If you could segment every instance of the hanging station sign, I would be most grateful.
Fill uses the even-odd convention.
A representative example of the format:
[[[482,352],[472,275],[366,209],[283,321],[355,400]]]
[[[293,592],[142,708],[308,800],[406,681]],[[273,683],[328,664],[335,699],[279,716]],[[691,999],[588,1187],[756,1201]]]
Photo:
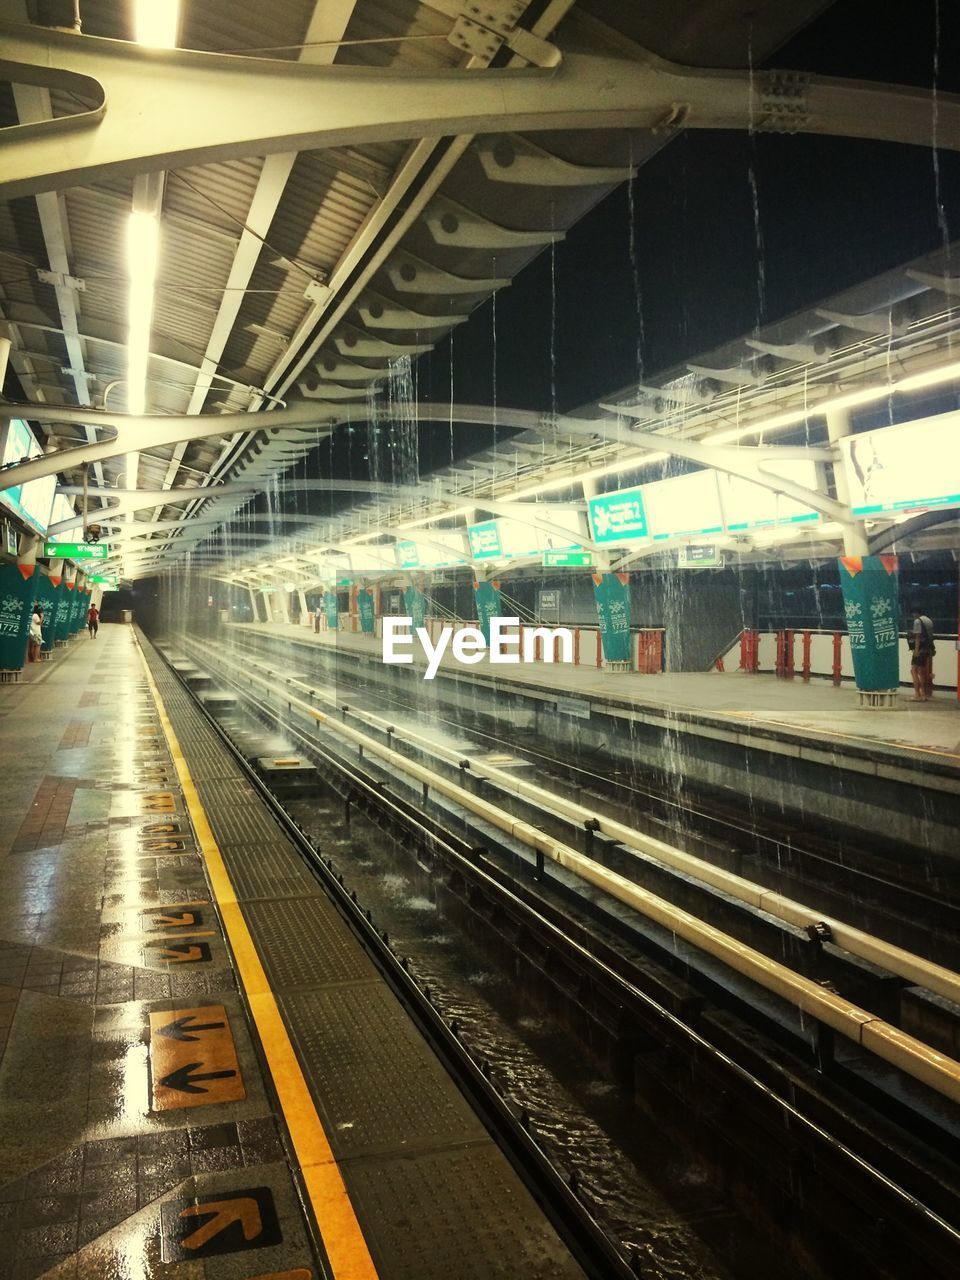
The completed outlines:
[[[723,555],[715,544],[689,544],[679,548],[678,563],[679,568],[718,568],[723,566]]]
[[[109,558],[110,550],[109,545],[104,543],[68,543],[56,541],[45,541],[42,555],[46,558],[64,558],[72,561],[89,560],[105,561]]]
[[[952,412],[899,425],[853,435],[840,440],[852,511],[859,516],[960,505],[960,412]]]
[[[588,507],[589,522],[594,542],[602,544],[614,544],[647,539],[649,535],[643,491],[641,487],[606,494],[590,499]]]
[[[398,540],[395,544],[398,567],[403,568],[415,568],[420,567],[420,561],[419,550],[416,542],[408,540]]]
[[[504,554],[497,520],[490,520],[474,525],[468,526],[468,534],[471,556],[476,560],[501,558]]]
[[[593,565],[593,556],[591,552],[580,549],[567,551],[561,550],[548,550],[543,552],[543,567],[589,567]]]

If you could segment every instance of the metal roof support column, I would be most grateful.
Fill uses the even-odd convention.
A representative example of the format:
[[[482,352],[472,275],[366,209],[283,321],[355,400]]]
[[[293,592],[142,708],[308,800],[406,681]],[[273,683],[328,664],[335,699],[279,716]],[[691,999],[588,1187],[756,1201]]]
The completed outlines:
[[[843,547],[845,556],[861,556],[869,554],[869,546],[864,525],[843,523]],[[839,409],[827,410],[826,419],[829,441],[833,444],[852,433],[852,429],[849,410]],[[840,463],[836,462],[833,467],[834,480],[838,501],[849,509],[850,501],[845,471]]]

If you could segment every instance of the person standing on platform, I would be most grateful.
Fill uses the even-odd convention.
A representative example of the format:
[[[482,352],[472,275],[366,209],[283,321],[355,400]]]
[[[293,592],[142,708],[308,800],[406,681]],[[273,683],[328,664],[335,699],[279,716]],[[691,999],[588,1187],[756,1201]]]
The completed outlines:
[[[99,621],[99,612],[96,606],[91,604],[87,614],[87,626],[91,638],[95,639],[97,636]]]
[[[43,614],[41,605],[36,604],[32,616],[28,640],[28,662],[40,662],[41,647],[43,640],[42,632]]]
[[[932,696],[932,660],[936,652],[934,642],[934,630],[932,621],[917,605],[912,608],[913,620],[912,631],[908,636],[908,645],[912,651],[911,670],[915,701],[929,700]]]

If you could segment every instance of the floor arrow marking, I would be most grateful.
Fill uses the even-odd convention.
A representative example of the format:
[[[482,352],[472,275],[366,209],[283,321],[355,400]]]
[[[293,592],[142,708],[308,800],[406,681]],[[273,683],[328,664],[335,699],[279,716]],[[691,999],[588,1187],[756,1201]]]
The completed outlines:
[[[261,1233],[262,1223],[258,1203],[248,1197],[209,1203],[189,1207],[181,1212],[180,1218],[212,1215],[210,1219],[182,1241],[184,1249],[199,1249],[211,1239],[236,1221],[240,1222],[245,1240],[252,1240]]]
[[[179,1067],[158,1082],[161,1086],[178,1090],[187,1093],[205,1093],[210,1091],[199,1086],[194,1082],[235,1077],[237,1073],[234,1069],[208,1072],[200,1072],[195,1070],[204,1065],[201,1061],[189,1063]]]
[[[184,1041],[194,1041],[199,1038],[194,1032],[225,1028],[225,1022],[194,1023],[194,1015],[189,1015],[157,1029],[157,1033],[169,1038]]]

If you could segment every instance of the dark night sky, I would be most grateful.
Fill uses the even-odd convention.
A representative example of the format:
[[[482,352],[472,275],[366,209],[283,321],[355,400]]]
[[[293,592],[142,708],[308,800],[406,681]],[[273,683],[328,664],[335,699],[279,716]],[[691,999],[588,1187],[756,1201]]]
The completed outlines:
[[[932,149],[851,140],[693,131],[684,133],[643,167],[633,185],[639,287],[643,320],[642,368],[648,376],[803,307],[941,245],[944,236],[938,224]],[[636,380],[638,325],[629,229],[631,196],[623,186],[575,227],[555,252],[557,407],[568,410]],[[842,0],[770,59],[770,66],[893,83],[931,86],[933,79],[937,5],[931,0]],[[496,299],[498,403],[523,407],[550,408],[551,254],[548,249]],[[488,302],[454,335],[454,382],[457,400],[490,402],[493,379],[492,305]],[[939,89],[960,92],[960,6],[940,0]],[[960,237],[960,154],[939,152],[940,187],[949,233]],[[445,342],[420,363],[420,393],[424,399],[449,396],[449,346]],[[751,166],[756,177],[765,286],[763,315],[758,315],[758,258],[750,178]]]
[[[453,334],[453,390],[457,401],[491,404],[495,394],[499,405],[551,409],[551,311],[555,311],[554,352],[556,408],[564,412],[657,373],[942,245],[945,236],[938,222],[934,153],[928,148],[819,137],[691,131],[680,135],[642,168],[631,186],[618,189],[568,233],[566,240],[542,254]],[[931,86],[934,80],[938,0],[841,0],[769,60],[771,66],[891,83]],[[297,473],[362,477],[369,476],[370,432],[362,427],[344,427]],[[453,445],[447,428],[423,424],[419,432],[420,473],[431,469],[492,443],[489,429],[458,427]],[[960,93],[960,6],[939,0],[938,88]],[[414,376],[419,399],[446,401],[451,395],[450,341],[445,341],[415,365]],[[960,153],[939,152],[939,183],[948,234],[960,237]],[[345,497],[290,496],[288,505],[322,515],[351,504]],[[379,477],[404,479],[384,450]],[[761,248],[758,253],[751,174],[756,185]],[[632,210],[638,260],[630,262]],[[757,274],[763,266],[762,312]]]

